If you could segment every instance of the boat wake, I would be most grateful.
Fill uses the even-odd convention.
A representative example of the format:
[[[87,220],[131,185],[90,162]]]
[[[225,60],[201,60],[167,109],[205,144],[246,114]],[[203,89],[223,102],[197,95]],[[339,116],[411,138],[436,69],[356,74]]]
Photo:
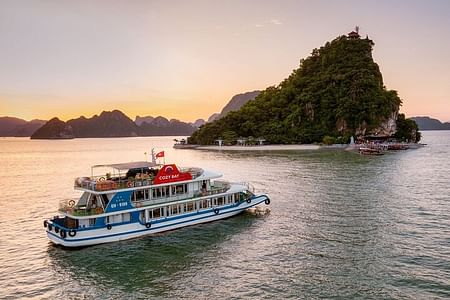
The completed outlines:
[[[266,207],[256,206],[254,207],[249,208],[245,211],[247,212],[254,215],[258,216],[262,216],[267,215],[270,213],[270,208]]]

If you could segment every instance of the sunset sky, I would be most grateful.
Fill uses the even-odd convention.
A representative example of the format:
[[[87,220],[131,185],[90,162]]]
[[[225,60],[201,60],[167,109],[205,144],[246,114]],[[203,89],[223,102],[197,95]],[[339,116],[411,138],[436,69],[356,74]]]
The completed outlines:
[[[136,116],[157,115],[188,121],[204,118],[220,110],[234,94],[276,85],[298,67],[300,59],[308,56],[313,49],[338,36],[349,32],[358,24],[362,36],[368,35],[375,42],[374,59],[380,66],[387,88],[397,90],[403,101],[402,111],[408,116],[427,115],[450,122],[450,1],[413,1],[409,0],[365,1],[336,0],[322,1],[110,1],[43,1],[1,0],[0,5],[0,116],[14,116],[26,119],[47,119],[57,116],[64,120],[84,115],[89,117],[104,110],[119,109],[132,118]]]

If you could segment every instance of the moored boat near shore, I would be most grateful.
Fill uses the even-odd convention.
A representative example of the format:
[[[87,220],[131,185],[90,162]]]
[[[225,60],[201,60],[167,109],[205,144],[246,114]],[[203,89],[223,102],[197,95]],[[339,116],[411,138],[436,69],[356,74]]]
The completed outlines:
[[[216,180],[223,175],[198,168],[179,168],[174,164],[161,165],[156,163],[153,155],[152,162],[136,162],[93,166],[91,176],[76,178],[75,183],[75,189],[81,191],[83,195],[78,199],[61,200],[59,210],[62,215],[43,221],[48,238],[55,244],[67,247],[79,247],[128,239],[175,229],[186,226],[218,220],[236,215],[251,207],[262,203],[269,204],[271,199],[266,195],[255,195],[253,187],[248,183],[234,183]],[[94,171],[100,168],[109,168],[113,172],[100,176],[94,176]]]

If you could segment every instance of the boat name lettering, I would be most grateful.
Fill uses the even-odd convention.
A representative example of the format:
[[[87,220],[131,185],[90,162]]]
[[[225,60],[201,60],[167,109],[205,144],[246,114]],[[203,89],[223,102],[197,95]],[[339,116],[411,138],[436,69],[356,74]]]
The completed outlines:
[[[172,175],[162,175],[157,178],[160,180],[166,180],[175,179],[179,178],[180,174],[176,174]]]
[[[128,205],[128,203],[126,202],[120,202],[116,203],[112,203],[111,205],[111,208],[114,209],[118,207],[127,207]]]

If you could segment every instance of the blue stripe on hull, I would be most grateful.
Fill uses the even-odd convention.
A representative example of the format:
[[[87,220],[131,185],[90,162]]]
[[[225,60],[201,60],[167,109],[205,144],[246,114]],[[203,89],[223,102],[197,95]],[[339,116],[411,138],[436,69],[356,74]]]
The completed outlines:
[[[166,224],[174,220],[173,219],[152,223],[152,225],[158,225],[160,226],[124,232],[121,232],[104,236],[100,236],[81,238],[69,238],[63,239],[53,232],[47,231],[48,236],[55,244],[59,244],[65,246],[80,247],[110,242],[148,235],[153,233],[157,233],[174,229],[207,222],[221,219],[233,216],[238,214],[249,208],[264,202],[268,197],[264,195],[254,198],[252,202],[255,202],[240,208],[238,207],[234,209],[225,209],[227,210],[218,214],[208,212],[208,214],[195,218],[191,218],[192,214],[185,217],[179,216],[175,219],[180,219],[181,222]],[[181,220],[188,218],[190,220]]]

